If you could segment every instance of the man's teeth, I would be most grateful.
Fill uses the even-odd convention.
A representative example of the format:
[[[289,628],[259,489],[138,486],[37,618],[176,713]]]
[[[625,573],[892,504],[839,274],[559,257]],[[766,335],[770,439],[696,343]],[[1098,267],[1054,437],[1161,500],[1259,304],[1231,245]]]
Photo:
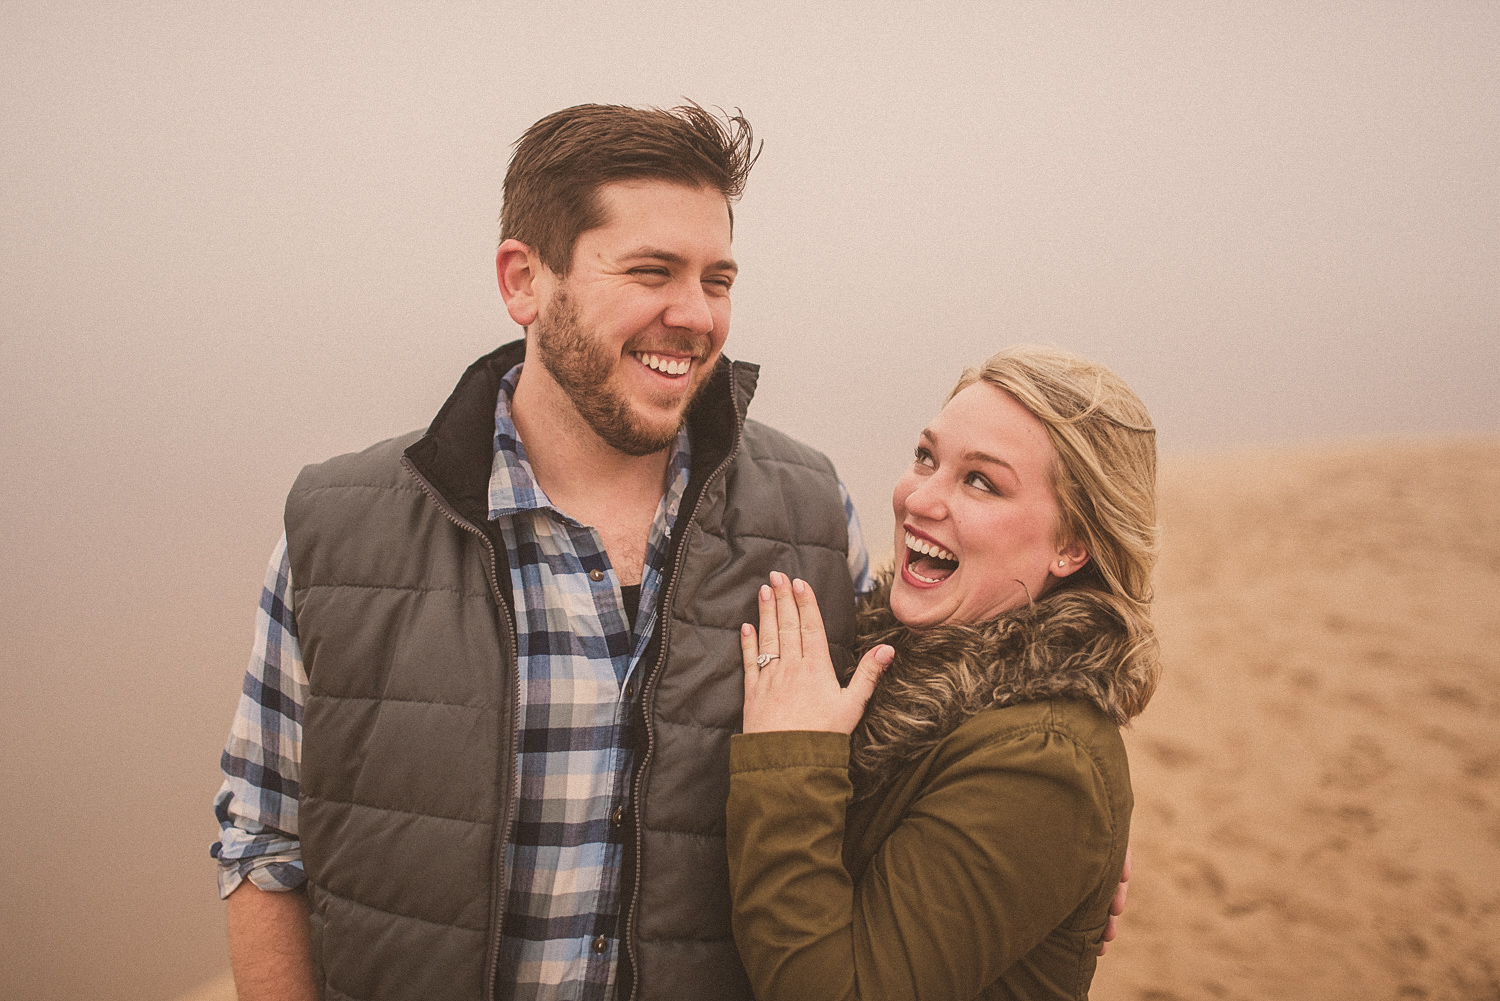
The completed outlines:
[[[672,376],[687,374],[692,362],[688,359],[675,359],[667,358],[651,353],[638,353],[634,356],[648,367]]]
[[[957,558],[954,554],[940,546],[917,537],[907,531],[905,535],[905,543],[908,548],[917,552],[943,560],[957,562]]]

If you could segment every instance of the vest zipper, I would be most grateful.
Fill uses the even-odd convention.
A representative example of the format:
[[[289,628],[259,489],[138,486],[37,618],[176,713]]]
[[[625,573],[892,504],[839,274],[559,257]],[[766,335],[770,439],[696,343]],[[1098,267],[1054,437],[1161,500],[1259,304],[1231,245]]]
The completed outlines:
[[[642,859],[642,806],[641,795],[647,770],[654,750],[654,730],[650,722],[650,711],[657,678],[668,657],[672,617],[670,612],[679,575],[686,558],[689,540],[679,535],[679,547],[661,604],[664,613],[657,624],[663,631],[657,660],[646,679],[642,692],[642,711],[646,734],[646,746],[633,784],[630,805],[635,831],[636,858],[633,889],[628,906],[625,933],[622,937],[622,947],[631,952],[632,982],[628,1001],[635,1001],[640,987],[640,962],[632,947],[637,921],[636,915],[641,883]],[[690,532],[708,488],[722,475],[737,454],[743,435],[744,416],[740,406],[734,405],[735,427],[731,446],[722,461],[705,480],[693,502],[693,507],[684,526],[684,532]],[[732,368],[730,383],[730,394],[736,393]]]
[[[520,784],[519,767],[520,691],[518,643],[514,612],[502,596],[498,580],[498,558],[492,541],[481,529],[457,513],[415,467],[409,458],[402,456],[401,464],[443,515],[458,527],[477,536],[487,550],[489,565],[489,584],[498,607],[504,612],[510,643],[510,666],[512,673],[512,715],[510,756],[512,784],[504,809],[503,838],[497,851],[496,870],[497,875],[492,886],[492,910],[496,917],[486,974],[484,996],[493,1001],[498,977],[503,922],[508,884],[504,863],[505,848],[513,838],[516,816],[515,810]]]

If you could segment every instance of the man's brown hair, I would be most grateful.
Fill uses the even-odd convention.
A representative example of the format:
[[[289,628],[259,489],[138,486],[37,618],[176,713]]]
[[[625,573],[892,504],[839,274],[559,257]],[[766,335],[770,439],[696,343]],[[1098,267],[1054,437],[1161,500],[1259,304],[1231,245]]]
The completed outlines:
[[[597,193],[602,184],[646,177],[719,190],[730,204],[739,197],[759,151],[753,147],[751,126],[740,114],[716,116],[695,103],[668,110],[589,104],[562,109],[537,121],[518,139],[505,179],[500,239],[514,238],[532,247],[549,270],[562,277],[570,270],[574,245],[580,234],[607,222]]]

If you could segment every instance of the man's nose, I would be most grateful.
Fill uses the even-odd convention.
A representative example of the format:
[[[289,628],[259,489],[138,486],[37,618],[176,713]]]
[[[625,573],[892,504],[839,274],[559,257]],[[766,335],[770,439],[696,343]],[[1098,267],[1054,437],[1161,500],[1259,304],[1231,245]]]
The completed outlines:
[[[700,283],[684,281],[676,284],[673,297],[663,315],[663,321],[667,326],[690,331],[699,334],[706,334],[712,331],[715,325],[714,317],[706,294]]]

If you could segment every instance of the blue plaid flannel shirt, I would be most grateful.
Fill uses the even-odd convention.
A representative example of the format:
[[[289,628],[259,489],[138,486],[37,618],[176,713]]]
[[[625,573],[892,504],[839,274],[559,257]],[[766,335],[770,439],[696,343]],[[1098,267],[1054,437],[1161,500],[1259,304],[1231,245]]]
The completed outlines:
[[[635,629],[629,625],[619,586],[597,532],[552,507],[534,478],[508,409],[521,369],[507,373],[496,406],[495,456],[489,486],[489,517],[496,520],[508,552],[517,624],[522,698],[519,818],[507,859],[511,876],[501,949],[513,998],[610,997],[617,963],[623,833],[611,816],[627,795],[632,765],[628,722],[640,686],[629,684],[651,639],[670,537],[689,475],[690,448],[685,428],[679,435],[668,467],[668,487],[651,528]],[[219,892],[226,897],[246,878],[263,890],[295,890],[305,882],[297,831],[302,712],[308,689],[293,617],[289,559],[284,535],[273,552],[256,617],[254,645],[235,718],[220,762],[225,778],[214,804],[222,835],[210,851],[219,861]],[[871,589],[868,560],[852,501],[840,483],[850,542],[850,571],[857,593]]]

